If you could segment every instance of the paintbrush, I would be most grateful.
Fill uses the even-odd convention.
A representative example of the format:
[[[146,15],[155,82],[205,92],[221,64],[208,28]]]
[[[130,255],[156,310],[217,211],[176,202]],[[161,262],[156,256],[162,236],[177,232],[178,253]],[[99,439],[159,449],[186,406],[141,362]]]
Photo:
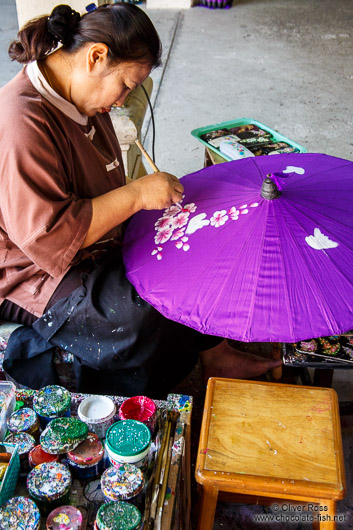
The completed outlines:
[[[164,454],[163,457],[160,475],[160,480],[156,511],[155,518],[155,524],[156,530],[160,530],[164,503],[166,494],[167,484],[170,468],[172,449],[174,439],[175,427],[177,419],[179,415],[176,411],[168,411],[168,417],[170,424],[168,431],[168,436]]]
[[[155,164],[153,160],[144,148],[140,141],[137,139],[136,138],[135,142],[138,147],[149,163],[154,172],[159,172],[159,170],[157,166]]]
[[[157,504],[159,491],[160,487],[160,478],[162,466],[162,462],[165,454],[168,447],[168,443],[170,434],[171,425],[171,421],[168,416],[165,424],[164,431],[157,461],[157,466],[153,484],[152,491],[152,497],[150,513],[150,520],[154,520],[156,515]]]

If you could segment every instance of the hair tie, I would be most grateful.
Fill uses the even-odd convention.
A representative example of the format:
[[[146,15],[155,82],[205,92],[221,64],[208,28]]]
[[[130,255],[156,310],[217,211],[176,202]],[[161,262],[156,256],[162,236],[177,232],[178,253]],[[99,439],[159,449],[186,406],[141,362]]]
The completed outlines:
[[[48,18],[48,32],[58,41],[65,45],[72,43],[74,33],[77,26],[80,20],[81,16],[78,12],[74,10],[68,5],[59,5],[54,8],[52,12]]]

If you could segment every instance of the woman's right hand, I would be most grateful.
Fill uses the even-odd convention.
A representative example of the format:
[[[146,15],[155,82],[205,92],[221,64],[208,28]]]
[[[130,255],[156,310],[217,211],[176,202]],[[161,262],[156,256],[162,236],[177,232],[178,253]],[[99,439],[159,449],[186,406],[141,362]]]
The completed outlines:
[[[171,174],[164,172],[156,172],[139,178],[127,185],[130,186],[134,186],[139,193],[141,204],[141,209],[151,210],[168,208],[173,204],[181,201],[184,188],[177,177]]]

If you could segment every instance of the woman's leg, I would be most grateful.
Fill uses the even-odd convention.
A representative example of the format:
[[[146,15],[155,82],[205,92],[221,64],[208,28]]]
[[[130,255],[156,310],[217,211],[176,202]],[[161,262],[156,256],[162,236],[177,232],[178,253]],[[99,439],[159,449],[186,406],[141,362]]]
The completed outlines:
[[[259,376],[276,367],[281,366],[282,360],[278,359],[266,358],[237,350],[231,347],[227,340],[224,340],[215,346],[200,352],[200,357],[203,370],[203,377],[206,382],[209,377],[220,377],[246,379]]]

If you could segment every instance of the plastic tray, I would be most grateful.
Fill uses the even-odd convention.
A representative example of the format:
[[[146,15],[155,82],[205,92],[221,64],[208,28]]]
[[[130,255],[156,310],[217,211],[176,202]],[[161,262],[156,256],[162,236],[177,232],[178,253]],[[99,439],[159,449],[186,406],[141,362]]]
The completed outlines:
[[[252,124],[257,126],[262,129],[270,133],[273,139],[273,140],[287,143],[291,146],[298,149],[301,153],[307,152],[306,148],[291,140],[286,137],[278,132],[265,125],[260,122],[250,118],[240,118],[234,120],[217,123],[212,125],[206,126],[192,130],[191,134],[207,147],[209,149],[213,151],[226,160],[230,161],[234,159],[229,157],[218,149],[202,139],[201,136],[206,133],[219,129],[224,128],[230,128],[248,124]]]
[[[1,505],[14,495],[15,489],[16,487],[20,469],[20,460],[18,452],[18,446],[12,444],[2,443],[6,447],[7,451],[12,453],[12,456],[10,460],[9,465],[0,484],[0,505]]]
[[[16,402],[15,391],[16,393],[16,387],[12,382],[8,381],[0,381],[0,395],[5,394],[5,399],[1,402],[0,407],[0,442],[4,439],[7,429],[7,420],[14,410]]]

